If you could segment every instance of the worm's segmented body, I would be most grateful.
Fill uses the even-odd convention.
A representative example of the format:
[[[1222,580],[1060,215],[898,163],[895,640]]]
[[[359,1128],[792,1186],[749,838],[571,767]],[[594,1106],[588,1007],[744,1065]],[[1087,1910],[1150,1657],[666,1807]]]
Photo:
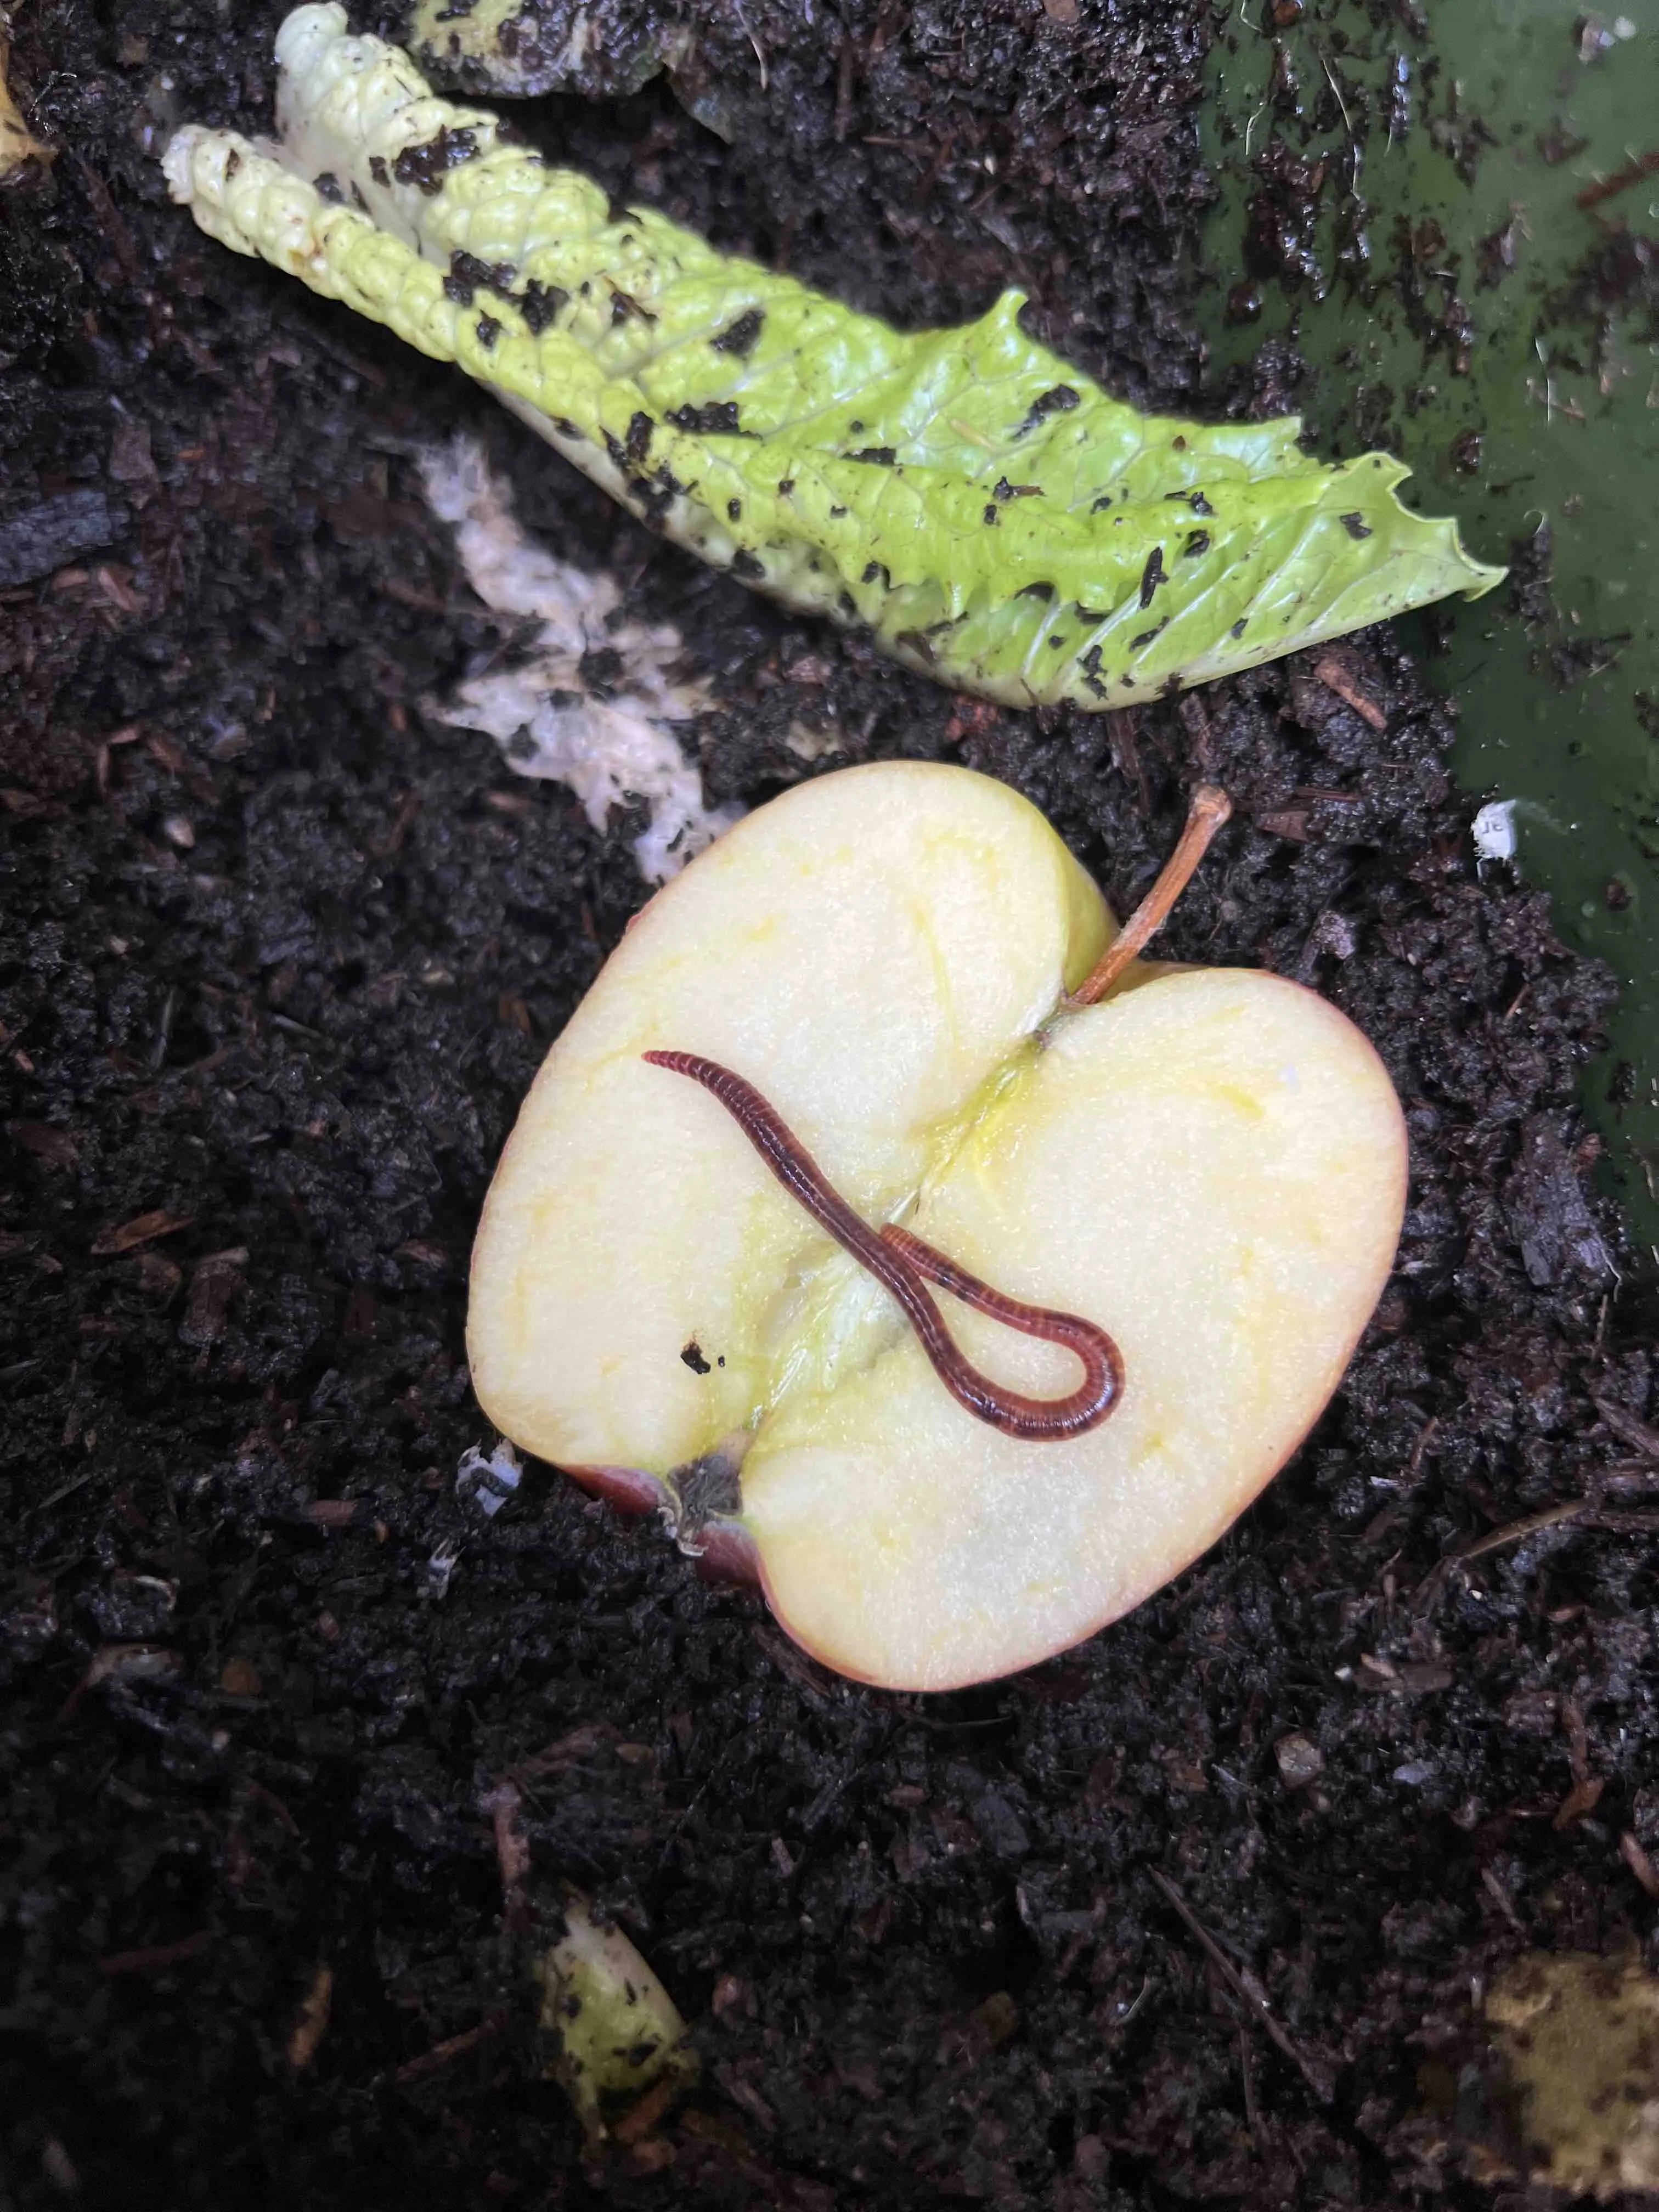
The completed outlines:
[[[774,1108],[755,1087],[721,1064],[687,1052],[653,1050],[642,1055],[647,1061],[695,1079],[726,1108],[783,1186],[819,1226],[872,1274],[897,1302],[945,1388],[969,1412],[1008,1435],[1027,1441],[1060,1441],[1085,1433],[1108,1416],[1121,1395],[1124,1370],[1116,1346],[1104,1329],[1080,1316],[1025,1304],[993,1288],[918,1237],[893,1224],[873,1231],[833,1188]],[[971,1365],[953,1341],[923,1279],[1018,1332],[1065,1346],[1084,1366],[1084,1379],[1075,1390],[1063,1398],[1037,1400],[998,1385]]]

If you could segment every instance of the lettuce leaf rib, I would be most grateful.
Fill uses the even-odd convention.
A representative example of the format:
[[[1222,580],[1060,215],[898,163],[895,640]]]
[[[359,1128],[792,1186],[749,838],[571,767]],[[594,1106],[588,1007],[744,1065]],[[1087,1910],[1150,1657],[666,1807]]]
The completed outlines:
[[[490,113],[434,97],[408,57],[375,39],[349,37],[343,8],[311,4],[292,13],[278,33],[277,146],[186,127],[164,156],[170,187],[204,230],[238,251],[262,257],[476,378],[639,517],[789,606],[868,630],[889,653],[945,683],[1010,703],[1115,708],[1255,664],[1455,592],[1479,597],[1504,573],[1468,557],[1452,522],[1416,516],[1396,496],[1404,465],[1382,453],[1329,466],[1300,451],[1298,420],[1211,426],[1138,414],[1025,334],[1015,290],[963,328],[905,334],[759,265],[721,253],[652,210],[612,206],[599,185],[527,150]]]

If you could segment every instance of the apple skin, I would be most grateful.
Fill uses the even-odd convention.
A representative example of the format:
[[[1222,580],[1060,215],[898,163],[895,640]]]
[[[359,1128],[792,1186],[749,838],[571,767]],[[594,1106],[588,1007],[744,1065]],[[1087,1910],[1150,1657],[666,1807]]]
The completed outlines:
[[[954,767],[897,763],[842,771],[796,788],[741,823],[643,908],[547,1059],[497,1170],[475,1245],[468,1351],[479,1401],[502,1431],[628,1512],[658,1510],[708,1571],[757,1580],[784,1627],[843,1675],[888,1687],[940,1690],[1011,1673],[1077,1643],[1131,1608],[1212,1544],[1297,1447],[1334,1390],[1389,1272],[1405,1202],[1406,1130],[1389,1078],[1362,1035],[1317,994],[1262,972],[1133,964],[1097,1007],[1062,1007],[1116,931],[1099,893],[1036,809],[1003,785]],[[886,1295],[805,1218],[716,1099],[641,1056],[653,1048],[701,1053],[753,1082],[866,1222],[899,1220],[1004,1292],[1085,1316],[1112,1332],[1126,1365],[1123,1400],[1098,1429],[1063,1443],[1007,1438],[950,1400]],[[1000,1382],[1040,1396],[1062,1395],[1077,1379],[1070,1356],[942,1299],[947,1323],[966,1356]],[[690,1468],[717,1469],[713,1516],[685,1510]]]

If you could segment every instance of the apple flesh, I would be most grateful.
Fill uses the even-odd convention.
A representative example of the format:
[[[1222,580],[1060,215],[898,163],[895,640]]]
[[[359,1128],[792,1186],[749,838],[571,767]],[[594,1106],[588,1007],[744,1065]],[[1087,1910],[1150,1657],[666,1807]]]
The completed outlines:
[[[1387,1073],[1363,1035],[1317,994],[1267,974],[1132,963],[1098,1006],[1065,1007],[1116,932],[1100,893],[1036,808],[992,779],[945,765],[888,763],[842,771],[793,790],[743,821],[650,901],[550,1054],[526,1103],[489,1194],[473,1258],[468,1351],[480,1404],[508,1437],[627,1506],[662,1509],[687,1546],[757,1574],[780,1621],[813,1655],[848,1675],[890,1687],[940,1690],[1007,1674],[1069,1647],[1130,1609],[1213,1542],[1291,1454],[1334,1391],[1388,1276],[1403,1214],[1404,1122]],[[1094,1320],[1116,1340],[1126,1381],[1104,1423],[1066,1441],[1018,1441],[976,1419],[948,1395],[890,1297],[805,1215],[715,1097],[641,1055],[653,1048],[701,1054],[753,1083],[865,1221],[899,1222],[1004,1293]],[[1079,1380],[1075,1358],[940,1295],[947,1324],[966,1357],[997,1382],[1036,1396],[1063,1396]]]

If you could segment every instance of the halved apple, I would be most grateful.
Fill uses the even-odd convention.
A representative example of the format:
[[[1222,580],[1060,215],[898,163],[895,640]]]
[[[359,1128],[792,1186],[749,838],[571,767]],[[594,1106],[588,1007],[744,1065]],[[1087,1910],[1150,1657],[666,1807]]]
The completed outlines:
[[[1131,1608],[1215,1540],[1293,1451],[1334,1391],[1389,1273],[1403,1214],[1407,1143],[1398,1100],[1369,1042],[1317,994],[1266,973],[1130,963],[1099,1005],[1065,1005],[1116,933],[1100,893],[1039,812],[1007,787],[956,767],[895,763],[846,770],[799,787],[747,817],[650,901],[551,1051],[523,1108],[488,1197],[473,1258],[468,1348],[479,1402],[507,1437],[626,1506],[661,1509],[684,1544],[753,1568],[784,1627],[842,1674],[888,1686],[939,1690],[1017,1670],[1074,1644]],[[642,1055],[657,1049],[702,1054],[754,1085],[866,1224],[899,1224],[1012,1297],[1087,1317],[1115,1340],[1125,1381],[1109,1417],[1066,1441],[1021,1441],[978,1419],[947,1393],[893,1299],[806,1215],[714,1096]],[[1078,1382],[1074,1357],[943,1296],[939,1304],[963,1355],[999,1384],[1060,1398]]]

